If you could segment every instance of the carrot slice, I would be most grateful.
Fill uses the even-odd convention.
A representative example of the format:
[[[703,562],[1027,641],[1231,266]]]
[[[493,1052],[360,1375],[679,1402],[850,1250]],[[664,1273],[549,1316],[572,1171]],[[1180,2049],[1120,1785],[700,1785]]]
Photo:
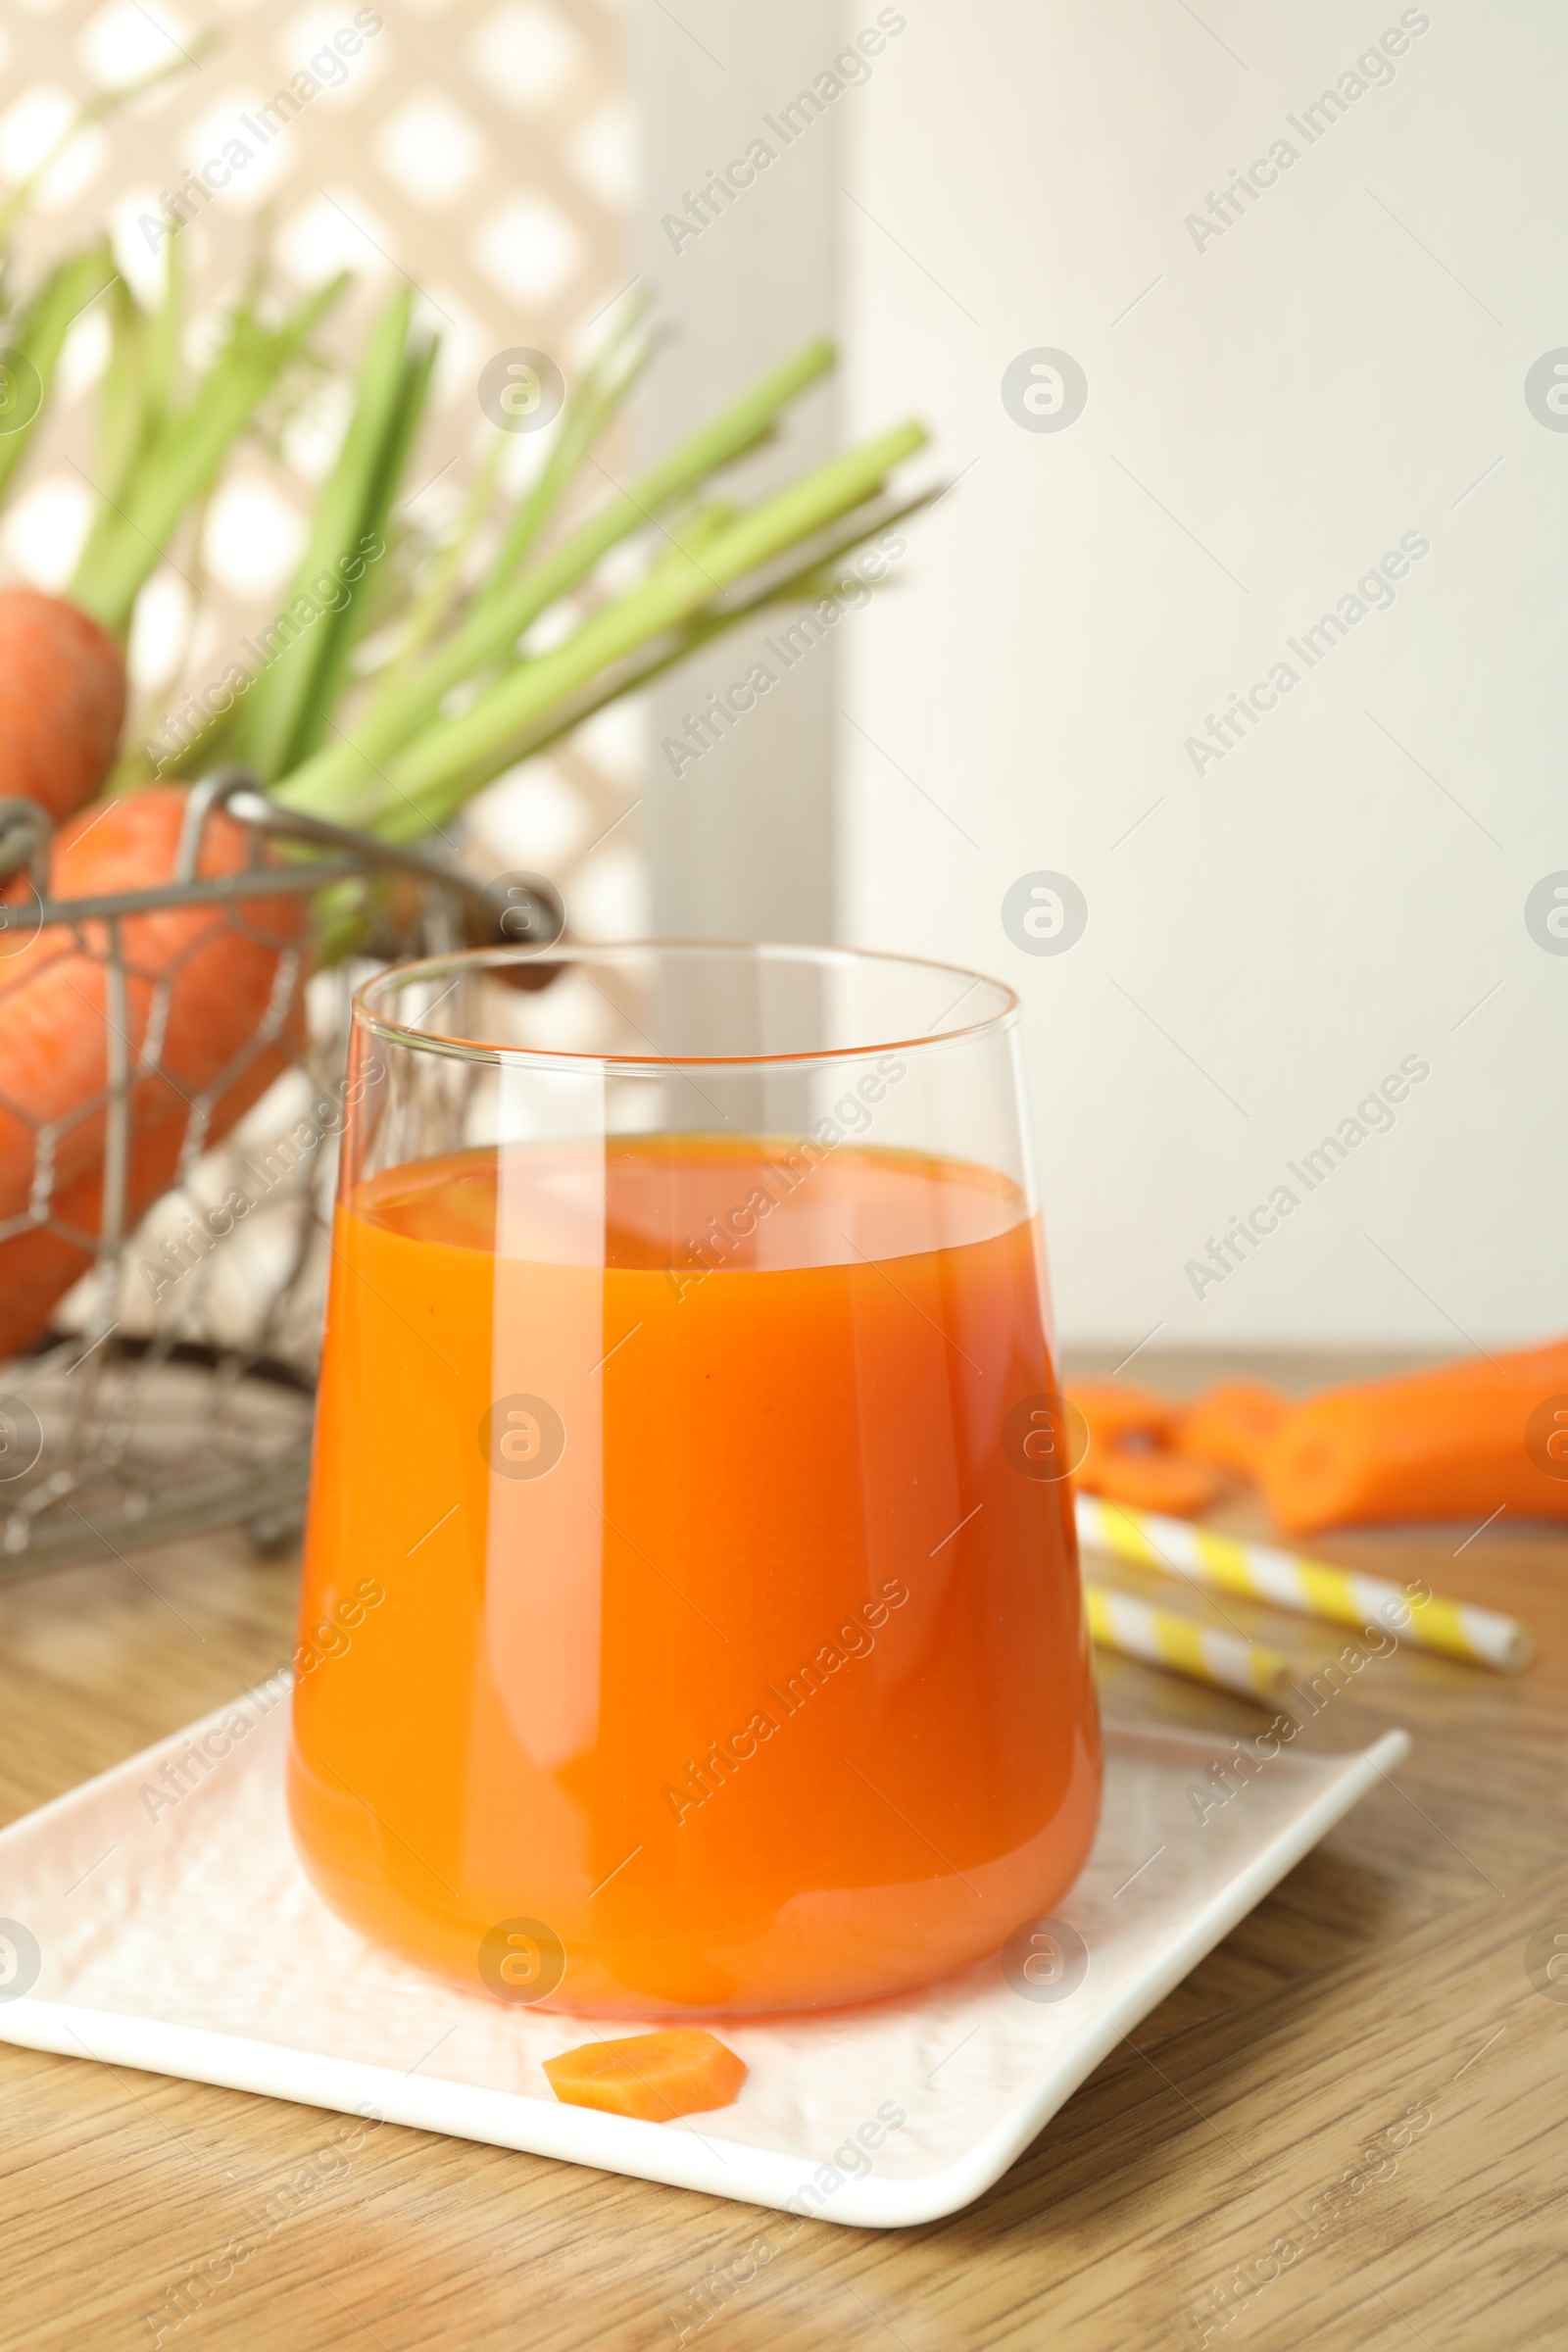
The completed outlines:
[[[1180,1411],[1171,1438],[1176,1450],[1189,1458],[1250,1478],[1255,1477],[1262,1451],[1293,1409],[1290,1401],[1279,1390],[1256,1382],[1238,1380],[1218,1383]]]
[[[612,2041],[587,2043],[542,2062],[559,2101],[649,2121],[671,2120],[684,2114],[726,2106],[734,2101],[747,2073],[746,2065],[713,2035],[700,2029],[676,2028]]]
[[[1111,1445],[1131,1436],[1163,1444],[1175,1423],[1177,1409],[1167,1397],[1134,1384],[1104,1380],[1076,1383],[1066,1391],[1067,1400],[1078,1408],[1088,1425],[1093,1445]]]
[[[1082,1415],[1091,1440],[1085,1457],[1072,1474],[1078,1490],[1142,1509],[1187,1516],[1205,1508],[1220,1494],[1225,1481],[1210,1468],[1172,1451],[1168,1442],[1178,1422],[1178,1408],[1165,1396],[1137,1385],[1092,1380],[1069,1388],[1066,1398]]]
[[[1094,1446],[1073,1478],[1077,1489],[1135,1508],[1179,1516],[1192,1516],[1211,1504],[1225,1488],[1224,1477],[1206,1465],[1167,1450],[1113,1447],[1097,1450]]]
[[[1568,1519],[1568,1339],[1537,1348],[1445,1366],[1434,1371],[1322,1393],[1289,1416],[1264,1451],[1259,1474],[1265,1497],[1280,1529],[1300,1535],[1348,1524],[1487,1518],[1506,1507],[1511,1516]]]

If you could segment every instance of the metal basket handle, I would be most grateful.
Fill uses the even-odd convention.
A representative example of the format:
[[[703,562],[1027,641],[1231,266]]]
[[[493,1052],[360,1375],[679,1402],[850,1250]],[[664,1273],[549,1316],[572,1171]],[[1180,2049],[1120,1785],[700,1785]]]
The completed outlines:
[[[329,883],[374,872],[402,874],[442,894],[468,947],[504,945],[547,948],[563,937],[565,917],[560,894],[545,877],[520,871],[484,883],[447,861],[282,808],[269,797],[254,773],[228,767],[199,781],[189,792],[173,873],[169,881],[138,890],[55,901],[48,890],[54,828],[45,810],[23,797],[0,798],[0,885],[25,869],[36,904],[0,906],[0,928],[109,918],[253,895],[259,855],[249,872],[202,877],[199,873],[200,847],[211,815],[220,808],[249,829],[258,853],[265,839],[292,841],[333,854],[318,860],[267,868],[268,892],[310,893]]]

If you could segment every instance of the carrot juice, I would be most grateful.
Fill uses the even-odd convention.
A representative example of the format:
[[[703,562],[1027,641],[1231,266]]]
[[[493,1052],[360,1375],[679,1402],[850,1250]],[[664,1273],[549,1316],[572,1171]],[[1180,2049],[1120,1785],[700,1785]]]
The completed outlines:
[[[1005,1426],[1019,1401],[1052,1392],[1038,1223],[1009,1178],[951,1157],[846,1144],[827,1157],[782,1141],[676,1133],[466,1151],[387,1168],[351,1188],[338,1210],[308,1543],[288,1788],[296,1842],[324,1899],[365,1934],[448,1978],[581,2012],[654,2017],[800,2009],[885,1994],[976,1960],[1062,1897],[1086,1857],[1098,1818],[1100,1748],[1067,1485],[1029,1474]]]

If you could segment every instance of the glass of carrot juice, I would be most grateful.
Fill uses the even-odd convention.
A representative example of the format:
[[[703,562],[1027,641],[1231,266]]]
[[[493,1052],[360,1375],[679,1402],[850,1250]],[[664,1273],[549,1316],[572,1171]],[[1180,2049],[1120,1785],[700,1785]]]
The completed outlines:
[[[1000,982],[915,959],[798,947],[662,944],[459,954],[387,972],[358,995],[313,1473],[288,1777],[291,1824],[307,1871],[329,1906],[368,1937],[459,1984],[580,2013],[650,2018],[799,2011],[889,1994],[980,1960],[1061,1898],[1085,1860],[1096,1827],[1102,1768],[1068,1491],[1049,1433],[1060,1426],[1040,1227],[1022,1112],[1016,998]]]

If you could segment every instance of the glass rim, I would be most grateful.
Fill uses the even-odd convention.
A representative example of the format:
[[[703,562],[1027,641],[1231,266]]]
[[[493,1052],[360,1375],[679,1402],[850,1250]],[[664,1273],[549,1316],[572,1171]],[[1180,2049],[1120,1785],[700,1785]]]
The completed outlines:
[[[552,942],[549,946],[483,947],[431,956],[393,965],[362,982],[351,995],[354,1017],[386,1043],[462,1058],[519,1064],[557,1063],[646,1072],[691,1068],[762,1068],[862,1059],[871,1055],[936,1050],[1015,1026],[1022,1006],[1018,994],[1005,980],[944,960],[875,950],[808,943],[666,937],[612,942]],[[743,953],[762,960],[798,958],[807,963],[900,964],[968,983],[950,1009],[955,1010],[977,986],[999,992],[1005,1002],[984,1017],[956,1029],[876,1039],[861,1044],[779,1053],[702,1054],[606,1053],[560,1047],[535,1047],[443,1035],[415,1023],[393,1020],[370,1001],[379,991],[392,992],[426,976],[561,960],[606,961],[634,954],[674,950],[695,956]]]

